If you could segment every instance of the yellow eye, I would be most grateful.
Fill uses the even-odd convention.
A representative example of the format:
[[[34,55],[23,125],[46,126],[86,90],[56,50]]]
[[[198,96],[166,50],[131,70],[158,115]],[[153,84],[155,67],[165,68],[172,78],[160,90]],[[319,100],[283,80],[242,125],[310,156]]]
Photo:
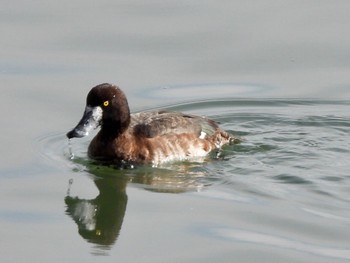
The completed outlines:
[[[104,101],[103,104],[106,108],[109,104],[109,101]]]

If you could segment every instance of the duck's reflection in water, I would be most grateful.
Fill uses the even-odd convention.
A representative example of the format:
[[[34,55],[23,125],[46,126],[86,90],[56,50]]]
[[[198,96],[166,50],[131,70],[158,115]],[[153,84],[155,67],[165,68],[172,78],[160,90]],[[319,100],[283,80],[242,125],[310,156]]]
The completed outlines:
[[[104,251],[108,250],[116,241],[119,235],[122,225],[127,205],[128,198],[126,192],[127,183],[135,187],[142,188],[151,191],[167,193],[178,193],[192,191],[198,191],[210,183],[209,181],[203,182],[203,178],[208,174],[203,169],[199,169],[196,165],[184,166],[178,166],[176,170],[164,168],[158,168],[146,167],[134,169],[119,170],[112,167],[100,166],[93,165],[88,167],[89,173],[93,175],[94,183],[100,192],[97,197],[93,199],[86,199],[70,196],[70,187],[65,198],[66,209],[66,213],[74,220],[78,227],[78,231],[81,236],[89,242],[96,244],[98,248]]]
[[[130,177],[130,183],[138,186],[146,190],[155,192],[164,193],[179,193],[188,192],[199,191],[210,183],[207,179],[206,172],[202,169],[196,169],[196,167],[190,167],[185,164],[183,165],[177,165],[176,170],[160,168],[148,168],[148,171],[143,170],[143,172],[136,173]]]
[[[107,178],[98,178],[93,180],[99,191],[99,195],[94,199],[89,200],[76,197],[72,197],[68,194],[65,198],[66,208],[66,213],[71,216],[78,226],[78,231],[81,236],[89,242],[101,245],[107,249],[114,244],[119,234],[122,224],[127,204],[127,197],[125,189],[126,187],[127,181],[125,177],[111,177]]]

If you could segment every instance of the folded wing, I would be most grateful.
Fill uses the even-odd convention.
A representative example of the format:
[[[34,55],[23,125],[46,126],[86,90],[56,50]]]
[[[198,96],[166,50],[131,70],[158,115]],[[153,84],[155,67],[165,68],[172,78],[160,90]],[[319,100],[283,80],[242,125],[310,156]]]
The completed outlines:
[[[218,128],[218,125],[214,121],[207,118],[176,112],[157,111],[159,112],[145,112],[133,114],[131,116],[131,121],[130,128],[134,130],[132,131],[139,136],[142,136],[150,138],[167,134],[174,133],[172,134],[192,133],[196,134],[200,137],[209,136],[213,135]]]

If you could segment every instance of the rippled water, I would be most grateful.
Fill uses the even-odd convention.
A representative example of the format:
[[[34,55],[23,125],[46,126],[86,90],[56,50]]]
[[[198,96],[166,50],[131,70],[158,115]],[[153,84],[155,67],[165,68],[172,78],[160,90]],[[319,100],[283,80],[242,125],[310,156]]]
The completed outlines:
[[[183,262],[318,262],[349,262],[350,254],[349,166],[350,32],[349,1],[234,1],[157,1],[81,1],[19,1],[3,1],[0,10],[1,42],[0,57],[1,113],[0,184],[1,262]],[[155,168],[145,166],[127,170],[97,164],[86,157],[86,151],[92,136],[71,141],[75,158],[71,159],[65,134],[81,117],[87,92],[92,86],[109,81],[125,90],[132,111],[162,108],[209,116],[220,122],[221,126],[242,138],[241,144],[225,147],[219,159],[212,155],[202,161],[174,163]]]
[[[235,254],[235,247],[242,246],[259,251],[270,259],[271,250],[283,260],[296,256],[315,262],[350,259],[349,234],[350,215],[348,205],[350,200],[349,187],[350,118],[348,114],[350,105],[347,101],[287,100],[222,99],[193,102],[164,107],[168,110],[181,111],[207,115],[219,122],[223,128],[242,138],[242,143],[224,147],[220,159],[211,156],[202,162],[171,163],[159,168],[145,166],[124,170],[117,167],[100,165],[86,158],[86,151],[90,138],[72,140],[72,147],[75,157],[71,161],[67,141],[63,134],[49,135],[39,139],[42,154],[55,163],[56,168],[72,172],[65,202],[67,217],[71,218],[71,224],[76,224],[80,236],[87,241],[96,245],[92,252],[96,254],[107,254],[120,253],[119,240],[127,239],[130,229],[123,231],[124,224],[128,225],[128,216],[135,224],[135,211],[128,212],[128,194],[132,200],[136,191],[140,188],[158,195],[151,196],[157,200],[170,198],[179,205],[172,206],[172,202],[152,205],[144,199],[148,206],[139,213],[142,217],[135,227],[145,229],[149,223],[155,228],[151,232],[166,232],[170,240],[177,230],[191,236],[197,246],[201,247],[207,242],[218,242],[223,245],[223,250],[231,259]],[[92,180],[99,192],[93,199],[75,194],[80,187],[77,181]],[[158,221],[161,217],[172,222],[172,216],[181,220],[185,227],[174,229]],[[188,193],[182,196],[164,196],[165,193]],[[151,235],[149,240],[158,243],[160,239]],[[173,215],[186,211],[185,216]],[[213,255],[209,253],[208,257],[207,262]],[[219,258],[227,259],[222,254]],[[142,227],[144,221],[149,222]]]

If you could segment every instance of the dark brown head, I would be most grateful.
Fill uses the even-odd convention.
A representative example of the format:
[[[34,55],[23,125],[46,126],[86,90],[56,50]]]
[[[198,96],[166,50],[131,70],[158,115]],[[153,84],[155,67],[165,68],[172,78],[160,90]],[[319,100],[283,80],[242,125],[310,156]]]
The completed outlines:
[[[87,97],[85,110],[82,118],[78,124],[74,129],[67,133],[68,138],[88,136],[89,131],[101,125],[101,131],[107,135],[113,136],[124,131],[124,130],[128,128],[130,121],[130,112],[127,100],[125,94],[116,86],[106,83],[104,83],[92,88]]]

